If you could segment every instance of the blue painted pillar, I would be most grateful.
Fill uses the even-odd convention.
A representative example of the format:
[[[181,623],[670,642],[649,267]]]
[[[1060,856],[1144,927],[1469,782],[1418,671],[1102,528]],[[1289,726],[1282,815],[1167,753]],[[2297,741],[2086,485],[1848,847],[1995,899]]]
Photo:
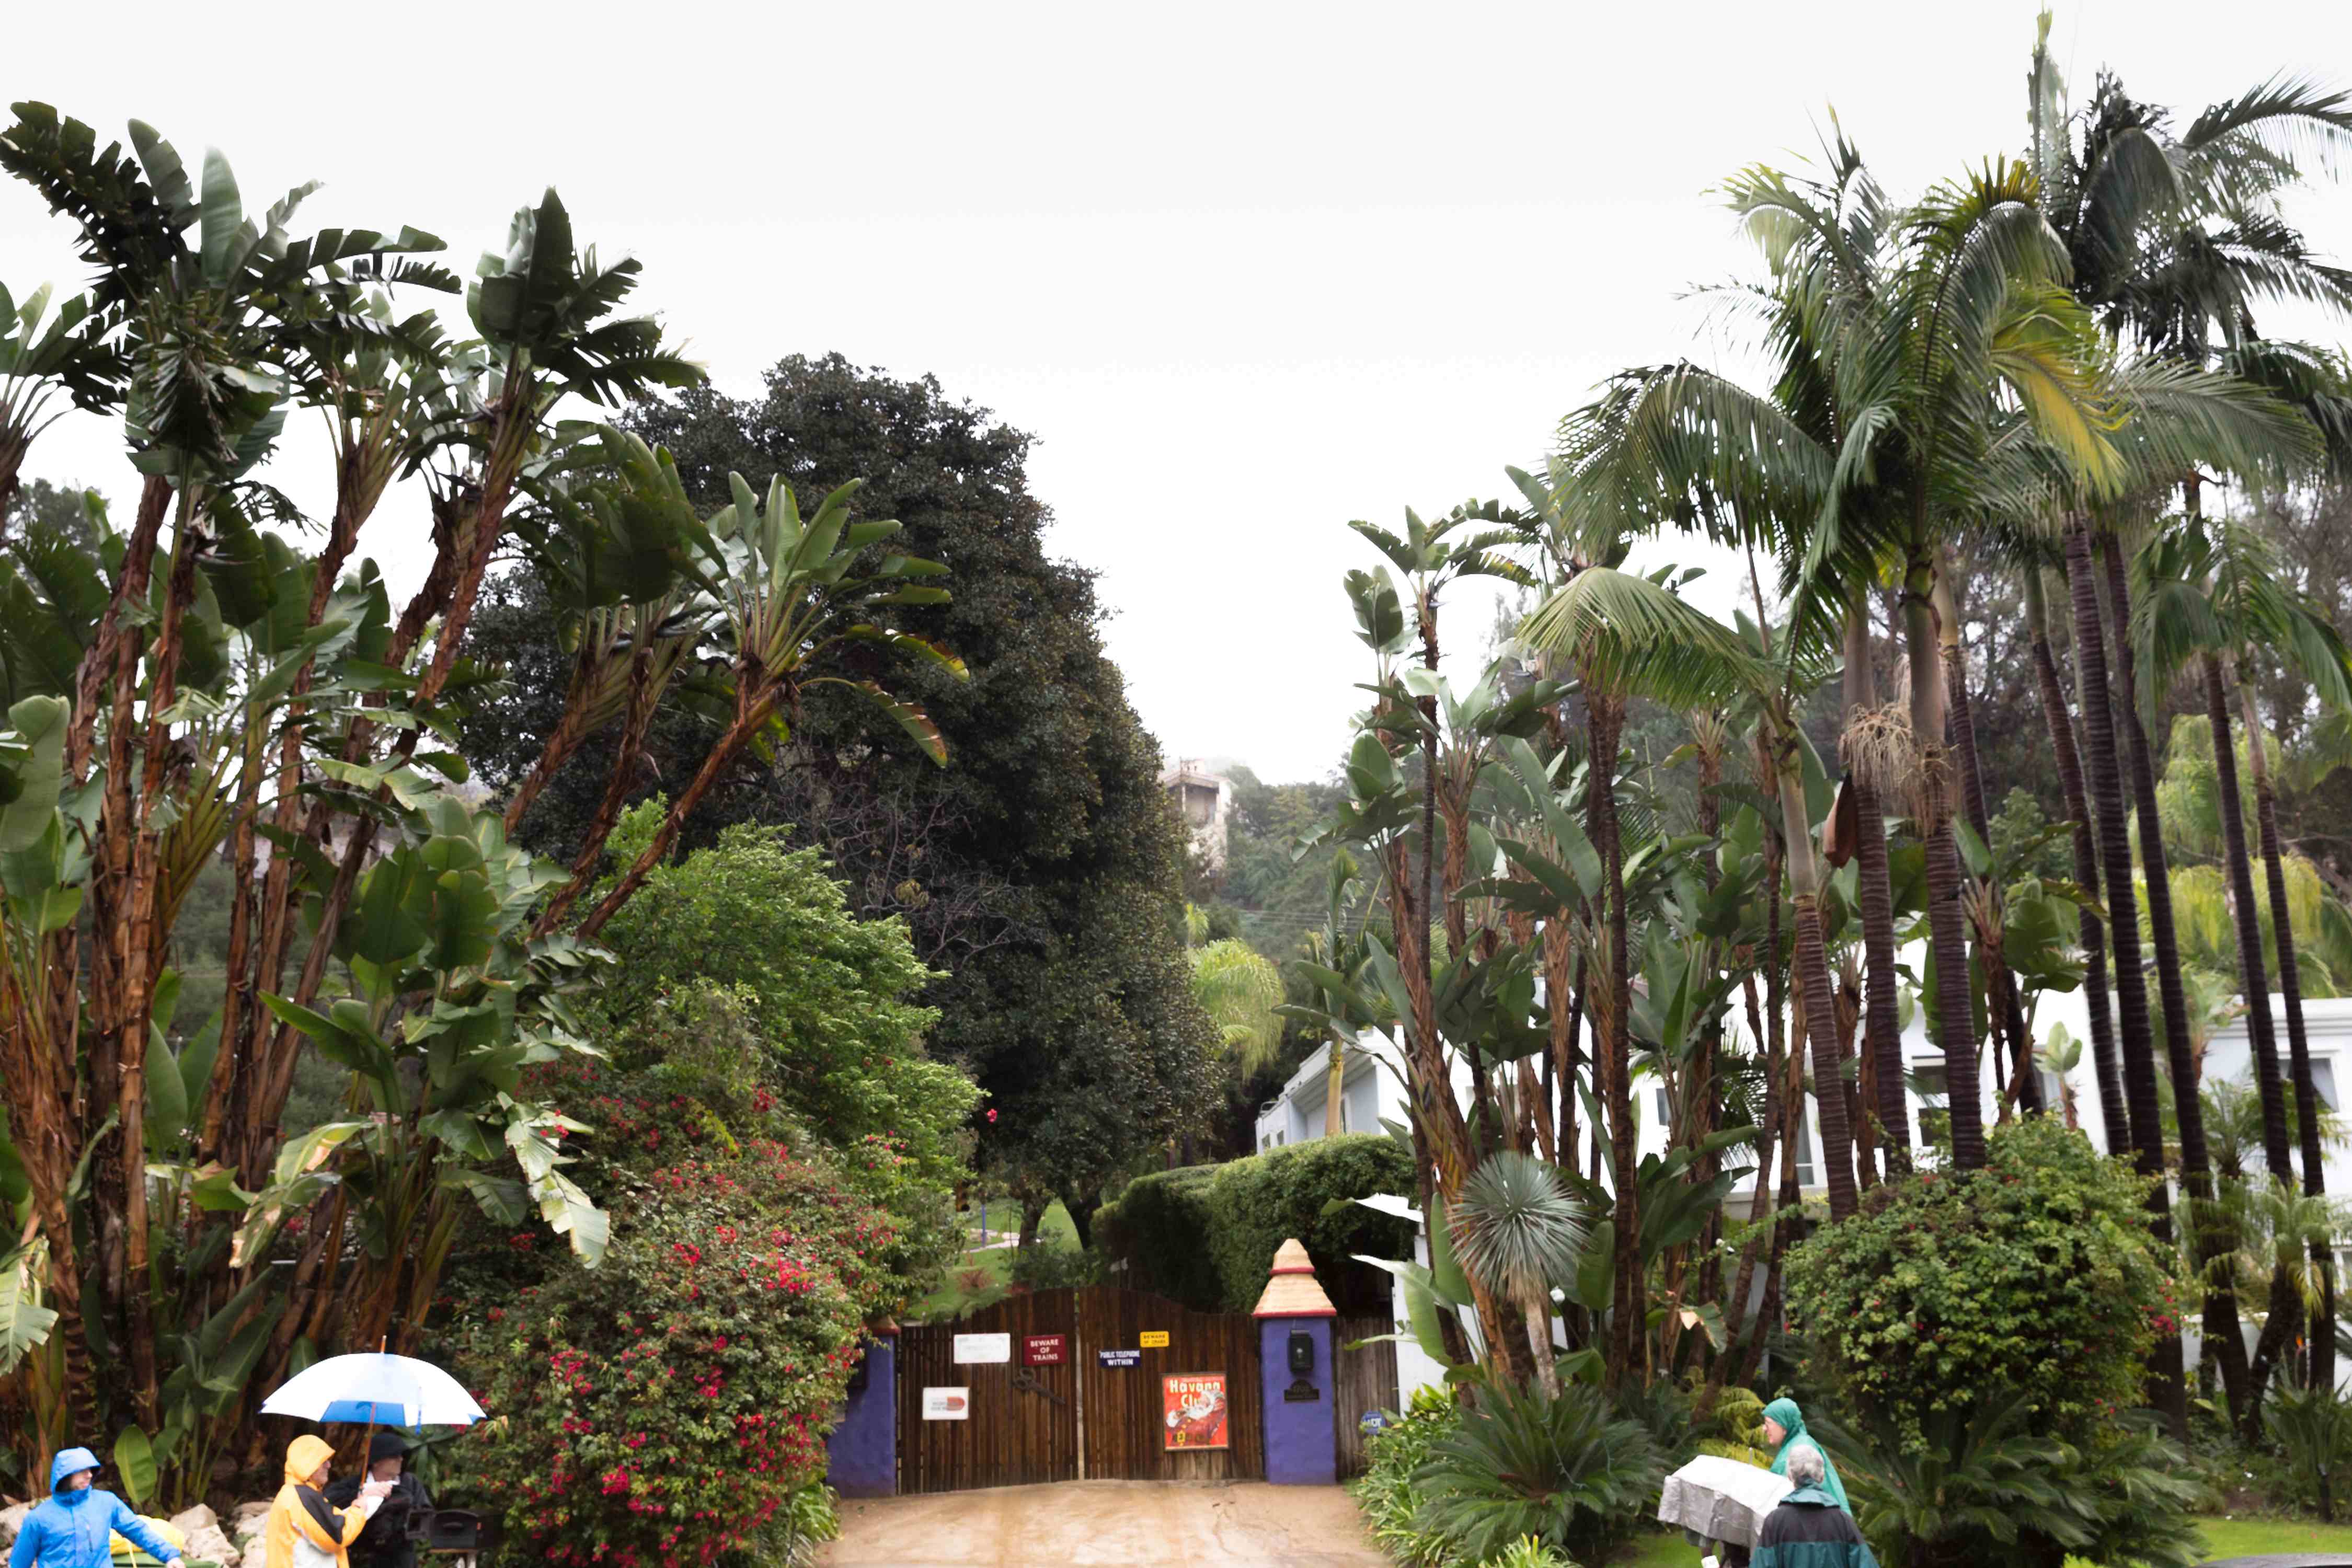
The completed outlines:
[[[1305,1249],[1292,1239],[1276,1253],[1268,1284],[1255,1312],[1261,1336],[1261,1392],[1267,1481],[1286,1485],[1336,1485],[1336,1415],[1333,1321],[1337,1313],[1316,1279]],[[1307,1366],[1294,1371],[1290,1347],[1295,1335],[1305,1335]]]
[[[845,1416],[828,1437],[828,1483],[844,1497],[879,1498],[897,1495],[897,1400],[894,1338],[867,1339],[864,1352],[865,1383],[848,1395]]]

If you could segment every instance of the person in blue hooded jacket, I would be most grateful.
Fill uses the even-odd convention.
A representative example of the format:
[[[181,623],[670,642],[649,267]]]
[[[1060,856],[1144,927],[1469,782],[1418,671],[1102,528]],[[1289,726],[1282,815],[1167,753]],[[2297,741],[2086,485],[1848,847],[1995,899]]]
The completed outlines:
[[[86,1447],[59,1450],[51,1465],[51,1496],[26,1514],[9,1561],[14,1568],[105,1568],[110,1560],[110,1535],[119,1532],[149,1554],[166,1563],[178,1562],[181,1550],[158,1534],[120,1496],[93,1485],[100,1461]]]

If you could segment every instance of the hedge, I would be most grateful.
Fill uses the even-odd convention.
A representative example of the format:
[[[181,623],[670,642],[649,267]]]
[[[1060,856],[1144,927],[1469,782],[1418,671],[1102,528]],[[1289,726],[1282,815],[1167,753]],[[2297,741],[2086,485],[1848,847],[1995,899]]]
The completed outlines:
[[[1189,1167],[1139,1177],[1096,1218],[1097,1242],[1113,1260],[1126,1262],[1132,1282],[1200,1311],[1253,1310],[1265,1286],[1274,1253],[1285,1239],[1296,1237],[1307,1247],[1324,1286],[1342,1309],[1385,1305],[1386,1276],[1348,1261],[1351,1254],[1407,1258],[1413,1240],[1411,1225],[1345,1200],[1384,1193],[1410,1195],[1414,1186],[1410,1151],[1384,1134],[1348,1134],[1282,1147],[1218,1166]]]

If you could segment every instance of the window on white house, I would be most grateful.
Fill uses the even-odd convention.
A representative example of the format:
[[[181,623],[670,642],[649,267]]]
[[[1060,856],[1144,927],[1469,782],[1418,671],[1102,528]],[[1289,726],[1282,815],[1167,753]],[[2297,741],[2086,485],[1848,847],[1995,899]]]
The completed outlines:
[[[2310,1071],[2315,1091],[2322,1104],[2331,1113],[2337,1112],[2339,1107],[2331,1058],[2315,1056],[2310,1061]]]
[[[1918,1146],[1925,1147],[1937,1140],[1948,1140],[1950,1130],[1949,1098],[1946,1067],[1941,1061],[1916,1064],[1910,1075],[1920,1101],[1919,1124],[1916,1140]]]
[[[1798,1179],[1801,1187],[1812,1186],[1816,1179],[1813,1148],[1811,1099],[1801,1101],[1796,1145],[1798,1160]]]
[[[1656,1121],[1661,1127],[1671,1127],[1671,1115],[1667,1091],[1663,1085],[1654,1090]]]
[[[2045,1108],[2053,1114],[2061,1110],[2063,1099],[2063,1087],[2059,1075],[2044,1070],[2037,1070],[2037,1075]]]

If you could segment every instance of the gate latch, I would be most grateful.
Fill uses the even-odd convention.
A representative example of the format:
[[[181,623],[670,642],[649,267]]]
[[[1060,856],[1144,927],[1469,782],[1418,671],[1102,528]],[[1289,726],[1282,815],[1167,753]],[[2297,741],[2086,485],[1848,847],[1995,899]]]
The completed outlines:
[[[1013,1387],[1038,1395],[1058,1405],[1065,1405],[1068,1402],[1064,1396],[1048,1387],[1027,1368],[1016,1366],[1011,1369],[1010,1381]]]

